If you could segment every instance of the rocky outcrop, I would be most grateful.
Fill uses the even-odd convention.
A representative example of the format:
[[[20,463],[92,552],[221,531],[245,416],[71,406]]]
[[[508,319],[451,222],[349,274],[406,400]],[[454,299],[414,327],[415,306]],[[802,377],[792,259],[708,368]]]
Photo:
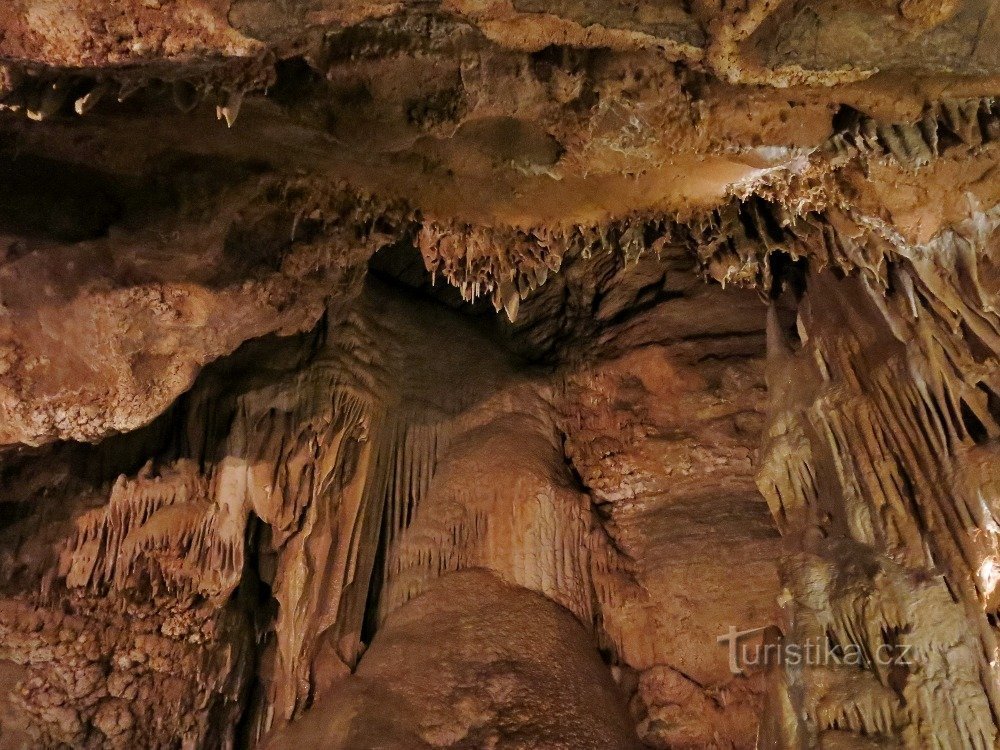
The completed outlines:
[[[596,651],[594,642],[571,613],[545,597],[523,587],[506,585],[484,570],[471,570],[444,576],[423,594],[388,617],[356,671],[337,682],[300,721],[271,736],[264,746],[278,748],[296,745],[334,747],[383,746],[434,747],[459,745],[496,746],[527,741],[546,747],[634,748],[639,746],[615,685]],[[401,674],[399,664],[408,665]]]

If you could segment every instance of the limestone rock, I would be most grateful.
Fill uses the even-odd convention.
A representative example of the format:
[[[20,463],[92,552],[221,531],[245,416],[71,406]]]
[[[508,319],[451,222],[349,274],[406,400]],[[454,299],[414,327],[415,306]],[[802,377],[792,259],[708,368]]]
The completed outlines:
[[[0,747],[336,747],[995,748],[1000,742],[1000,316],[1000,5],[994,0],[691,0],[439,0],[10,0],[0,23]]]

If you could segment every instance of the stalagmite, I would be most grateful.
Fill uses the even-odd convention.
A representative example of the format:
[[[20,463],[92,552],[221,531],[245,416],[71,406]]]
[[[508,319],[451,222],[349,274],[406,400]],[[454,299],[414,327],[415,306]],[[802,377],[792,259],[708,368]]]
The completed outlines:
[[[13,0],[0,19],[0,748],[340,748],[1000,748],[1000,4],[992,0],[832,3],[824,0],[432,3],[233,0]]]

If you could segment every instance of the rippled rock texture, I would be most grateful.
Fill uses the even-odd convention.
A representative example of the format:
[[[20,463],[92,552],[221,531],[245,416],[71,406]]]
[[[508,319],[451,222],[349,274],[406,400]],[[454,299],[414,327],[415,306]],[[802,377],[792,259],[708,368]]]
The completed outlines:
[[[438,0],[12,0],[0,15],[0,747],[626,748],[998,748],[1000,732],[1000,5],[989,0],[832,2],[827,0]]]

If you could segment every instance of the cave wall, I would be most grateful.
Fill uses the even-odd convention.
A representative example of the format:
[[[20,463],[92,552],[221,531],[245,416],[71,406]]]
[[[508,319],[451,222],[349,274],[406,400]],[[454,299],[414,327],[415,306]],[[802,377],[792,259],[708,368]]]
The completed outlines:
[[[996,256],[1000,193],[1000,9],[988,0],[835,3],[821,0],[604,3],[530,0],[359,3],[341,0],[15,0],[0,17],[0,747],[283,747],[298,743],[340,747],[995,747],[998,741],[996,443],[1000,427]],[[820,644],[823,663],[765,660],[736,670],[721,636],[735,626],[777,650]]]

